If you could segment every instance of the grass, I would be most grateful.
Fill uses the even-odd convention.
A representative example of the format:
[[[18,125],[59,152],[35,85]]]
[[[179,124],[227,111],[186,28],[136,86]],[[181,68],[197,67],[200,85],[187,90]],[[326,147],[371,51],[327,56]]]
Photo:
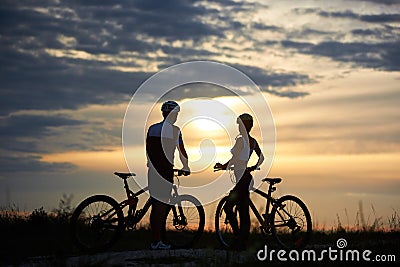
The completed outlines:
[[[50,255],[66,255],[73,250],[73,246],[68,235],[69,219],[74,209],[69,205],[70,201],[66,195],[60,202],[59,208],[49,212],[45,211],[42,207],[37,209],[30,213],[22,212],[15,206],[8,207],[0,209],[0,235],[2,238],[2,242],[0,242],[0,263],[9,262],[17,262],[30,257],[34,257]]]
[[[345,224],[339,214],[336,214],[336,225],[328,229],[323,225],[319,225],[318,222],[313,222],[314,229],[325,232],[389,232],[393,232],[400,231],[400,215],[397,211],[393,209],[393,213],[386,218],[377,215],[377,213],[373,204],[371,204],[370,209],[367,216],[362,201],[358,202],[358,210],[354,219],[354,223],[350,223],[350,220],[347,209],[344,209],[345,219]]]
[[[63,195],[58,208],[49,212],[39,208],[30,213],[22,212],[15,206],[0,208],[0,235],[3,239],[0,243],[0,266],[4,264],[16,265],[28,259],[31,261],[47,259],[58,262],[72,255],[79,255],[83,253],[76,249],[69,238],[69,219],[73,210],[71,206],[71,197]],[[374,208],[371,216],[365,217],[363,207],[360,203],[354,226],[349,226],[349,219],[346,217],[347,225],[343,226],[341,218],[337,215],[337,226],[327,229],[320,227],[315,228],[311,242],[311,248],[321,249],[328,245],[336,248],[336,241],[340,238],[346,238],[349,248],[368,249],[377,253],[400,252],[400,215],[395,211],[386,219],[377,216]],[[135,231],[126,232],[111,250],[115,251],[147,250],[151,234],[150,228],[146,225]],[[266,243],[270,249],[279,249],[271,236],[265,238],[253,230],[250,236],[248,254],[255,255]],[[193,247],[212,251],[220,248],[215,233],[211,231],[205,231],[198,243]],[[252,262],[253,266],[261,266],[261,262]],[[200,260],[199,265],[210,266]],[[167,263],[174,259],[163,259]],[[214,258],[214,262],[220,261]],[[267,265],[264,261],[263,266]]]

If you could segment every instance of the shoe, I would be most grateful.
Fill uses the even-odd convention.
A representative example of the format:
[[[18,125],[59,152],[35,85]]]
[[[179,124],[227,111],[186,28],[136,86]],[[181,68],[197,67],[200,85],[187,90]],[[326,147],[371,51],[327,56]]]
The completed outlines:
[[[166,250],[171,249],[171,245],[163,243],[162,241],[157,241],[159,242],[153,242],[150,244],[150,248],[153,250]]]

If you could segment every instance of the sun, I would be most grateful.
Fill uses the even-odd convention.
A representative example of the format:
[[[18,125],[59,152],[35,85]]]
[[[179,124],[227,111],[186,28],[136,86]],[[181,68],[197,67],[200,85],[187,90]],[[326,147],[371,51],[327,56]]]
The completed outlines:
[[[190,124],[193,129],[200,132],[225,131],[233,125],[235,121],[236,115],[234,111],[231,107],[230,103],[224,103],[223,101],[214,99],[197,98],[188,100],[182,103],[182,110],[184,110],[180,116],[180,123],[184,125]]]
[[[203,131],[217,131],[222,129],[220,128],[223,128],[219,123],[214,120],[210,118],[200,117],[201,118],[194,119],[193,122],[194,125],[198,130]]]

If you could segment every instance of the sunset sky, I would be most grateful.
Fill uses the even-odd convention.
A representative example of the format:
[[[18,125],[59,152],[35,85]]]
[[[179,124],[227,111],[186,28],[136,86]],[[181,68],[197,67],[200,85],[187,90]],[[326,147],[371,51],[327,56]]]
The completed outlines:
[[[129,102],[140,85],[157,72],[179,63],[197,60],[208,60],[226,64],[241,71],[255,82],[268,102],[276,127],[276,151],[270,155],[265,142],[265,155],[273,162],[268,175],[284,177],[276,194],[294,194],[302,198],[310,209],[315,223],[320,226],[336,225],[338,215],[344,225],[354,226],[361,201],[370,223],[377,217],[385,224],[389,216],[400,209],[400,5],[397,0],[333,1],[195,1],[177,0],[155,1],[144,0],[134,1],[52,0],[30,1],[5,0],[0,3],[0,135],[0,206],[16,205],[22,210],[30,211],[43,206],[47,211],[56,208],[63,194],[73,194],[73,206],[90,194],[107,193],[122,201],[122,183],[111,173],[128,170],[122,147],[122,125]],[[223,162],[229,158],[229,149],[236,136],[227,136],[218,123],[205,119],[188,122],[205,108],[211,109],[217,101],[234,111],[230,117],[219,108],[221,124],[234,131],[237,127],[234,116],[246,110],[239,98],[222,90],[199,86],[179,87],[169,95],[183,106],[178,120],[193,168],[200,171],[180,180],[181,184],[202,185],[214,179],[211,167],[198,161],[202,154],[210,151],[212,159]],[[138,166],[136,172],[142,175],[146,172],[144,140],[138,138],[136,143]],[[138,137],[144,133],[149,124],[162,120],[158,103],[150,114],[142,113],[137,116],[150,115],[146,125],[136,125]],[[157,103],[158,92],[149,90],[144,101],[137,103],[138,109],[147,109]],[[259,180],[268,173],[266,163],[254,178]],[[215,203],[207,204],[207,218],[213,218]],[[262,133],[255,129],[254,136],[260,139]]]

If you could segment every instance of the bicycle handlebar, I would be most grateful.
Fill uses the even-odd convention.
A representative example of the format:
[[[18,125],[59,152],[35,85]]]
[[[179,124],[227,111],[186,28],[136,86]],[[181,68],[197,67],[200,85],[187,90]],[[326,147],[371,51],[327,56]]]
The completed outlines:
[[[230,171],[234,170],[234,167],[232,166],[226,169],[214,166],[214,172],[219,171],[224,171],[228,170]],[[255,170],[250,170],[251,171],[260,170],[259,166],[258,168],[254,169]],[[245,168],[249,170],[250,168],[250,167]]]
[[[190,175],[190,171],[188,171],[181,169],[173,169],[174,172],[177,172],[177,176],[186,176]]]

